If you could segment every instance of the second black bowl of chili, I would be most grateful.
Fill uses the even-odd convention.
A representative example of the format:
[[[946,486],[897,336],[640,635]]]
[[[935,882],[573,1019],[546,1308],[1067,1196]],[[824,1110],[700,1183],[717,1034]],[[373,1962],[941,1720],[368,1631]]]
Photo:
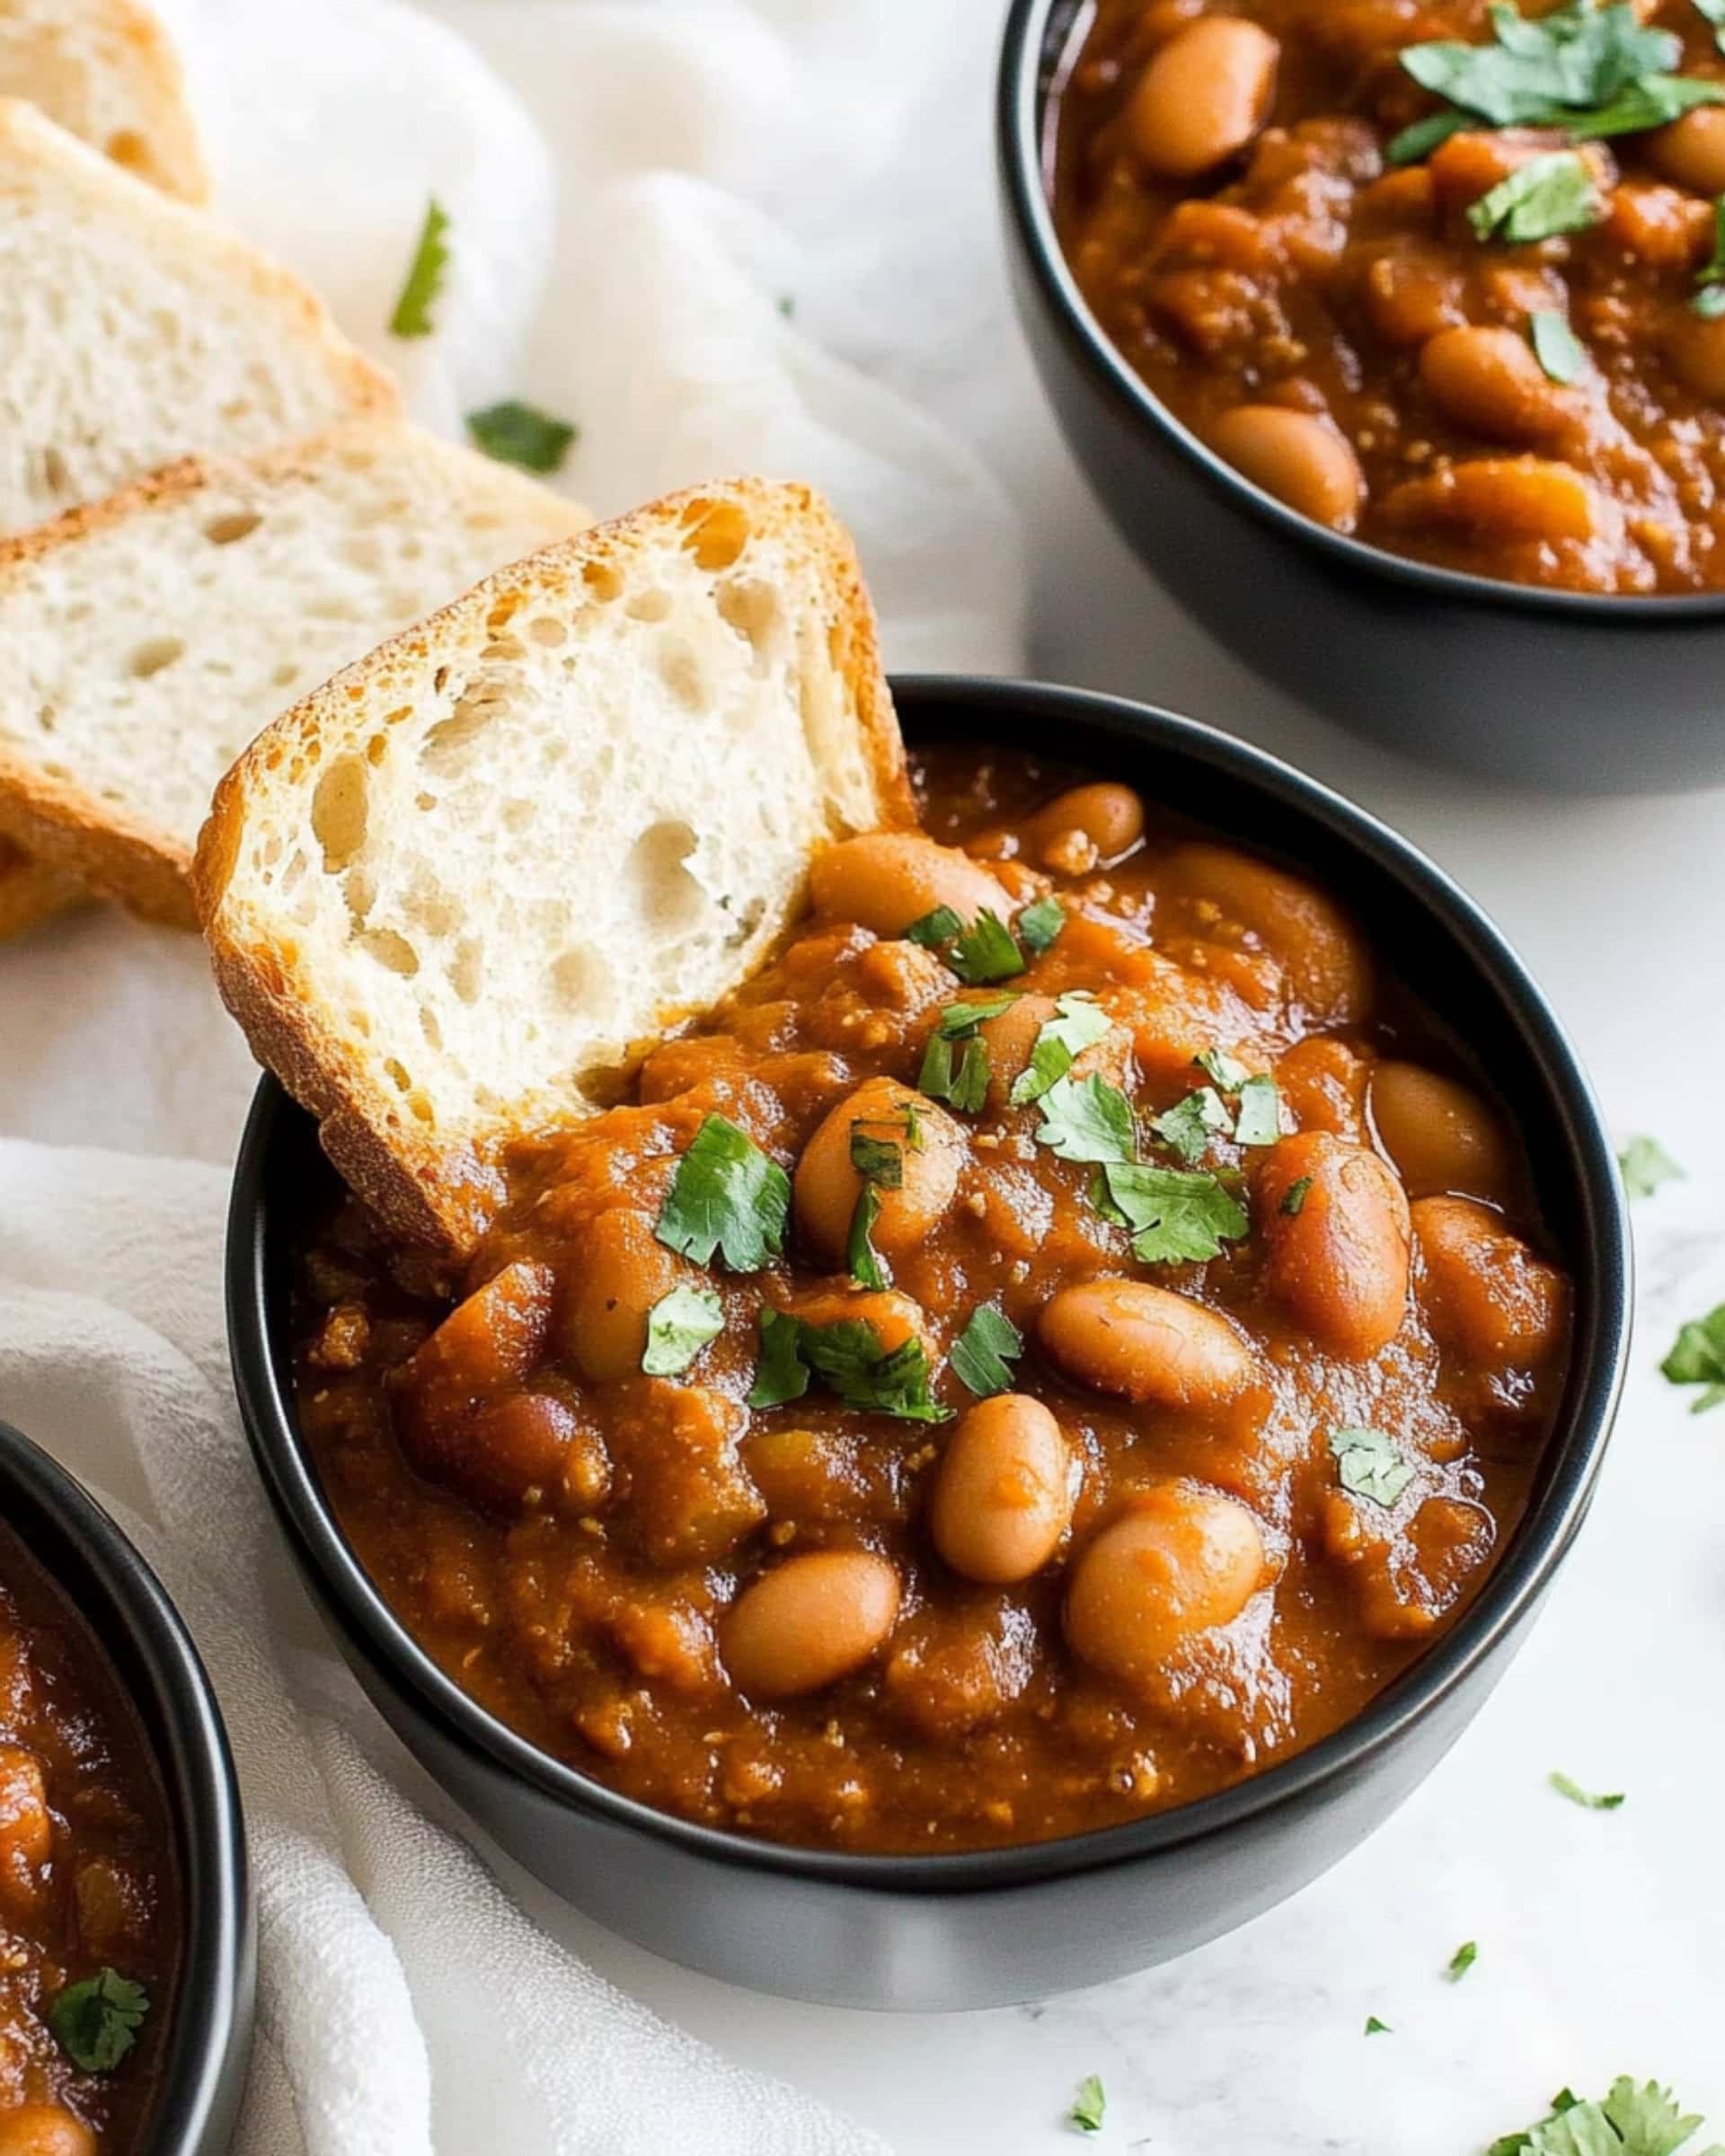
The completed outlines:
[[[1614,1408],[1627,1331],[1627,1250],[1614,1164],[1583,1076],[1539,994],[1494,931],[1432,866],[1358,809],[1247,747],[1143,706],[1028,685],[924,680],[898,685],[925,828],[836,844],[814,862],[811,915],[764,974],[620,1076],[615,1108],[512,1148],[504,1212],[460,1278],[385,1241],[320,1160],[312,1125],[266,1081],[240,1156],[228,1254],[234,1369],[254,1449],[309,1580],[371,1696],[410,1744],[503,1845],[582,1908],[668,1957],[763,1988],[846,2003],[957,2008],[1092,1982],[1185,1950],[1289,1893],[1369,1832],[1442,1754],[1503,1668],[1584,1513]]]
[[[1021,313],[1066,437],[1108,508],[1162,579],[1242,657],[1331,714],[1417,754],[1501,777],[1583,791],[1652,791],[1725,777],[1715,687],[1725,632],[1725,63],[1706,11],[1685,0],[1516,10],[1444,0],[1415,9],[1320,1],[1016,0],[1007,26],[997,116],[1003,183]]]

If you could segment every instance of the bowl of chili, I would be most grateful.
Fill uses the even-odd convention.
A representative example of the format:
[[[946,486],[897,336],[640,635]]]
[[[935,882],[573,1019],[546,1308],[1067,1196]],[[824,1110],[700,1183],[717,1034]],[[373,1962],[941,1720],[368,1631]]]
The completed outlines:
[[[1725,554],[1714,510],[1722,447],[1713,348],[1725,361],[1725,254],[1717,247],[1725,151],[1725,74],[1700,12],[1661,8],[1651,24],[1574,0],[1552,28],[1498,23],[1494,47],[1470,10],[1455,10],[1455,35],[1402,49],[1403,16],[1270,0],[1228,16],[1113,0],[1013,0],[997,78],[996,155],[1015,299],[1039,375],[1069,446],[1104,508],[1151,570],[1211,632],[1262,676],[1346,725],[1419,758],[1547,791],[1647,793],[1725,778],[1715,682],[1725,650]]]
[[[218,1708],[196,1649],[155,1574],[111,1519],[66,1471],[15,1429],[0,1423],[0,1906],[16,1954],[0,1981],[4,2070],[0,2075],[0,2142],[84,2156],[217,2156],[228,2147],[243,2086],[252,2032],[254,1946],[243,1826],[235,1774]]]
[[[677,1815],[672,1798],[646,1802],[594,1752],[589,1771],[548,1724],[526,1720],[495,1677],[403,1613],[386,1551],[351,1508],[356,1489],[386,1495],[376,1522],[412,1507],[442,1462],[427,1453],[398,1486],[388,1418],[328,1424],[315,1395],[355,1383],[365,1326],[397,1322],[384,1305],[365,1317],[353,1300],[358,1245],[320,1241],[339,1194],[309,1120],[268,1078],[261,1083],[235,1169],[227,1255],[230,1340],[238,1394],[257,1462],[305,1577],[344,1653],[380,1711],[460,1804],[525,1866],[602,1923],[672,1959],[769,1992],[851,2005],[936,2009],[1000,2003],[1092,1983],[1183,1952],[1270,1905],[1328,1867],[1395,1807],[1453,1743],[1513,1656],[1587,1510],[1621,1386],[1628,1326],[1628,1244],[1614,1162],[1584,1075],[1541,994],[1495,930],[1439,870],[1365,813],[1262,753],[1186,720],[1121,701],[1031,685],[924,677],[895,685],[912,755],[944,743],[973,759],[1057,755],[1322,884],[1362,920],[1442,1024],[1464,1038],[1522,1134],[1536,1206],[1570,1268],[1568,1359],[1553,1380],[1544,1440],[1491,1568],[1358,1712],[1284,1759],[1142,1816],[1094,1813],[1110,1823],[1064,1832],[1062,1817],[980,1846],[974,1828],[919,1854],[901,1836],[851,1847],[836,1826],[780,1839],[736,1816]],[[734,1666],[760,1665],[763,1689],[796,1692],[803,1678],[784,1669],[783,1613],[725,1640]],[[500,1548],[472,1507],[447,1515],[437,1576],[456,1584]],[[331,1275],[307,1386],[304,1304],[308,1252]],[[1094,1630],[1104,1665],[1112,1654],[1108,1585],[1098,1577]],[[536,1558],[509,1573],[521,1595],[557,1571]],[[650,1584],[643,1603],[648,1639],[672,1639]],[[486,1475],[507,1471],[507,1448],[484,1454]],[[686,1507],[646,1524],[678,1533]]]

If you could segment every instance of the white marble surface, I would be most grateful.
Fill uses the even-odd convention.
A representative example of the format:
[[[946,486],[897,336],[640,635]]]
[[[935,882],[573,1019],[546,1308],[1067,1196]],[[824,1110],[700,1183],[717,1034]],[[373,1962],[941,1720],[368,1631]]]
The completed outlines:
[[[1689,1180],[1636,1210],[1642,1277],[1634,1372],[1595,1515],[1528,1648],[1466,1737],[1401,1816],[1323,1880],[1252,1926],[1172,1967],[1038,2007],[962,2017],[870,2017],[772,2002],[674,1969],[607,1938],[517,1879],[523,1899],[608,1975],[735,2057],[800,2081],[876,2128],[902,2156],[1070,2148],[1061,2116],[1080,2076],[1100,2072],[1110,2099],[1103,2150],[1145,2145],[1179,2156],[1456,2156],[1533,2117],[1561,2082],[1596,2092],[1620,2071],[1665,2079],[1725,2137],[1724,1870],[1717,1827],[1725,1692],[1725,1412],[1693,1421],[1655,1370],[1678,1320],[1725,1298],[1725,1123],[1713,1106],[1725,1065],[1724,904],[1718,870],[1725,795],[1566,803],[1493,792],[1384,756],[1266,691],[1173,611],[1107,530],[1052,431],[1008,314],[995,237],[987,96],[997,11],[975,4],[964,66],[946,74],[907,135],[907,160],[938,135],[938,185],[900,216],[907,312],[895,314],[876,278],[849,310],[809,301],[809,329],[967,435],[1022,508],[1034,571],[1033,653],[1037,672],[1167,703],[1225,726],[1296,760],[1404,829],[1459,878],[1508,930],[1570,1025],[1618,1131],[1651,1130],[1686,1164]],[[109,1144],[141,1144],[127,1074],[192,993],[197,954],[180,941],[90,917],[51,929],[29,961],[0,955],[0,989],[51,1000],[82,1069],[102,1057]],[[185,1076],[197,1099],[195,1151],[224,1158],[243,1088],[238,1051],[225,1034]],[[7,1127],[46,1137],[93,1135],[66,1122],[59,1069],[46,1045],[32,1084],[0,1037],[0,1079],[15,1107]],[[1614,1814],[1581,1812],[1546,1788],[1551,1768],[1629,1795]],[[121,1000],[86,959],[130,939]],[[1474,1938],[1481,1958],[1459,1987],[1441,1976],[1454,1947]],[[1365,2039],[1368,2013],[1394,2033]]]

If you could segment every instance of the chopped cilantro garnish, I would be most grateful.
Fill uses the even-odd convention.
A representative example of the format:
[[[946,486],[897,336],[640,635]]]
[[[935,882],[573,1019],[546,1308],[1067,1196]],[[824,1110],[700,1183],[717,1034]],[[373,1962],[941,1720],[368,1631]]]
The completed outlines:
[[[1237,1092],[1251,1076],[1250,1071],[1234,1058],[1217,1049],[1206,1049],[1193,1057],[1194,1065],[1202,1069],[1216,1087],[1225,1092]]]
[[[62,2050],[82,2072],[99,2073],[112,2072],[132,2049],[151,2005],[146,1988],[105,1966],[94,1975],[66,1986],[57,1995],[48,2014],[49,2027]]]
[[[1604,2099],[1581,2100],[1566,2088],[1552,2099],[1551,2114],[1527,2129],[1499,2138],[1491,2143],[1486,2156],[1671,2156],[1703,2126],[1701,2116],[1681,2114],[1670,2090],[1652,2081],[1638,2086],[1631,2076],[1620,2076]],[[1725,2156],[1725,2149],[1716,2143],[1699,2156]]]
[[[1335,1429],[1330,1439],[1330,1450],[1337,1462],[1339,1479],[1344,1489],[1386,1507],[1393,1506],[1414,1478],[1415,1469],[1403,1459],[1393,1440],[1384,1433],[1368,1427]]]
[[[702,1348],[721,1333],[724,1321],[721,1299],[716,1291],[683,1285],[674,1288],[652,1306],[648,1314],[647,1341],[641,1365],[644,1374],[672,1377],[687,1369]]]
[[[1702,1319],[1686,1321],[1680,1329],[1674,1345],[1660,1365],[1662,1374],[1673,1384],[1696,1384],[1704,1388],[1692,1404],[1692,1413],[1702,1413],[1725,1401],[1725,1304],[1719,1305]]]
[[[490,457],[544,476],[560,471],[577,436],[577,429],[520,401],[508,400],[467,414],[466,426],[473,443]]]
[[[1467,208],[1467,222],[1481,242],[1497,236],[1512,244],[1528,243],[1565,233],[1585,229],[1600,221],[1605,208],[1587,164],[1575,151],[1552,151],[1531,157]]]
[[[1725,53],[1725,0],[1693,0],[1697,13],[1714,28],[1716,47]]]
[[[1570,1777],[1561,1771],[1553,1771],[1548,1778],[1551,1787],[1571,1802],[1584,1808],[1597,1810],[1615,1810],[1625,1802],[1625,1795],[1622,1792],[1596,1794],[1587,1791]]]
[[[949,1419],[952,1411],[932,1400],[927,1355],[920,1339],[913,1334],[889,1353],[883,1349],[874,1325],[864,1320],[843,1320],[823,1326],[800,1323],[799,1351],[810,1368],[850,1408],[883,1413],[903,1419],[933,1422]]]
[[[949,1005],[942,1010],[937,1021],[937,1029],[942,1037],[951,1039],[965,1038],[975,1033],[981,1025],[1001,1016],[1019,1000],[1019,992],[1012,991],[991,997],[975,999]]]
[[[1028,1065],[1013,1082],[1009,1097],[1013,1105],[1022,1106],[1039,1100],[1069,1071],[1078,1056],[1105,1038],[1112,1029],[1112,1022],[1091,995],[1075,990],[1057,998],[1056,1015],[1040,1026]]]
[[[979,985],[1006,978],[1023,971],[1025,963],[1022,950],[1006,924],[991,910],[984,908],[945,953],[945,963],[968,985]]]
[[[1134,1254],[1145,1264],[1207,1261],[1220,1255],[1223,1241],[1244,1237],[1249,1224],[1245,1211],[1216,1175],[1206,1171],[1172,1170],[1131,1162],[1109,1162],[1102,1171],[1110,1197],[1131,1233]]]
[[[1129,1162],[1136,1153],[1136,1134],[1131,1105],[1124,1093],[1093,1074],[1083,1080],[1062,1076],[1040,1097],[1039,1107],[1044,1118],[1036,1134],[1037,1140],[1065,1160],[1091,1162]]]
[[[1725,312],[1725,193],[1715,199],[1713,224],[1713,243],[1710,258],[1696,273],[1696,282],[1700,287],[1692,303],[1694,310],[1709,319]]]
[[[1206,1152],[1213,1136],[1228,1133],[1232,1123],[1224,1101],[1213,1087],[1207,1086],[1191,1092],[1169,1110],[1151,1118],[1150,1127],[1156,1137],[1190,1165],[1198,1162]]]
[[[1279,1210],[1283,1215],[1292,1217],[1297,1216],[1303,1209],[1311,1188],[1313,1180],[1309,1175],[1298,1178],[1287,1188],[1280,1204]]]
[[[938,949],[959,935],[964,926],[961,918],[951,906],[940,906],[910,923],[903,932],[906,939],[929,949]]]
[[[1393,2033],[1391,2026],[1375,2015],[1367,2016],[1363,2033],[1367,2037],[1379,2033]]]
[[[1052,896],[1036,901],[1022,910],[1016,922],[1016,933],[1021,943],[1033,954],[1040,954],[1051,945],[1065,926],[1066,915],[1063,908]]]
[[[1240,1087],[1234,1132],[1235,1141],[1243,1146],[1260,1147],[1275,1144],[1281,1135],[1278,1091],[1273,1079],[1268,1075],[1257,1075],[1247,1079]]]
[[[918,1079],[918,1089],[928,1097],[946,1101],[964,1113],[978,1113],[985,1104],[992,1065],[986,1043],[975,1033],[963,1039],[960,1054],[955,1057],[954,1044],[937,1029],[929,1038]]]
[[[969,1391],[982,1398],[1011,1390],[1015,1380],[1011,1365],[1023,1351],[1022,1335],[995,1304],[978,1304],[950,1350],[949,1359],[951,1369]]]
[[[1478,1943],[1470,1940],[1458,1947],[1446,1966],[1446,1975],[1450,1982],[1456,1983],[1464,1977],[1478,1958]]]
[[[1665,1151],[1656,1139],[1644,1135],[1632,1136],[1617,1157],[1628,1197],[1634,1198],[1651,1197],[1668,1180],[1684,1179],[1685,1171]]]
[[[753,1385],[747,1401],[752,1408],[771,1408],[801,1397],[809,1388],[809,1374],[800,1354],[801,1325],[796,1318],[767,1306],[760,1313],[761,1352]]]
[[[864,1287],[880,1290],[890,1285],[890,1275],[880,1254],[874,1248],[871,1236],[880,1209],[880,1192],[872,1182],[865,1182],[854,1209],[847,1237],[846,1262],[851,1277]]]
[[[1069,2124],[1079,2132],[1092,2134],[1101,2132],[1104,2122],[1107,2099],[1101,2081],[1097,2075],[1090,2074],[1080,2082],[1067,2116]]]
[[[1575,382],[1588,367],[1588,351],[1573,331],[1565,314],[1556,310],[1535,312],[1530,318],[1530,340],[1541,367],[1549,378],[1564,384]]]
[[[729,1268],[741,1273],[761,1269],[769,1257],[783,1254],[792,1187],[783,1170],[767,1157],[746,1133],[723,1117],[709,1114],[680,1160],[654,1230],[659,1241],[700,1264],[709,1264],[718,1250]]]
[[[389,323],[390,333],[403,340],[430,336],[436,329],[430,312],[441,290],[449,259],[447,239],[450,219],[434,197],[428,203],[416,248]]]
[[[1385,152],[1391,163],[1403,163],[1426,155],[1450,135],[1470,126],[1560,128],[1574,138],[1617,135],[1661,126],[1694,106],[1725,100],[1725,84],[1670,74],[1682,57],[1682,40],[1669,31],[1641,24],[1628,0],[1600,7],[1591,0],[1570,0],[1535,20],[1526,20],[1507,4],[1491,6],[1492,41],[1482,45],[1437,40],[1408,46],[1400,56],[1402,68],[1424,87],[1447,102],[1447,108],[1416,122],[1392,140]]]
[[[900,1188],[903,1181],[903,1145],[899,1139],[871,1135],[868,1119],[858,1118],[852,1123],[849,1144],[850,1160],[853,1167],[866,1183],[882,1188]]]

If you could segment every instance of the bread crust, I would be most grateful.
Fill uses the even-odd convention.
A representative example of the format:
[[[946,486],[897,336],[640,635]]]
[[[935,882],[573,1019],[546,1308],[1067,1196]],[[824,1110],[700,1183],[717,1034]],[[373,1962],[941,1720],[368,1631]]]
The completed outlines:
[[[8,92],[26,98],[125,171],[189,203],[202,204],[209,193],[208,173],[187,99],[180,58],[162,23],[136,0],[40,0],[35,7],[20,7],[15,0],[0,0],[0,77]],[[125,110],[133,124],[97,139],[93,105],[109,102],[111,120]],[[53,96],[55,73],[66,77],[90,76],[90,86],[74,81],[72,99],[82,110]],[[103,102],[98,94],[103,80],[110,96]]]
[[[102,897],[119,902],[143,918],[194,931],[198,924],[190,888],[192,848],[182,836],[126,804],[102,799],[73,779],[52,773],[0,734],[0,833]],[[217,487],[266,490],[298,481],[315,485],[328,459],[347,448],[374,451],[396,437],[404,458],[433,448],[432,440],[403,421],[366,419],[340,425],[314,437],[239,457],[188,456],[127,485],[102,500],[66,510],[45,525],[0,538],[0,603],[5,602],[8,583],[53,555],[142,516],[180,505]],[[474,458],[498,489],[545,499],[547,526],[584,513],[524,476]]]
[[[82,901],[86,897],[76,882],[0,840],[0,939],[9,938]]]
[[[850,536],[814,490],[742,478],[686,490],[552,546],[482,581],[473,590],[332,679],[268,727],[219,783],[196,854],[192,889],[219,990],[258,1058],[320,1122],[323,1147],[351,1187],[394,1234],[458,1258],[469,1253],[503,1195],[494,1158],[511,1135],[546,1120],[587,1112],[580,1100],[527,1097],[475,1142],[439,1143],[425,1135],[399,1101],[389,1100],[326,1016],[297,947],[228,894],[252,806],[268,795],[273,773],[349,736],[359,709],[375,714],[411,702],[432,685],[440,663],[479,649],[530,601],[556,605],[677,526],[698,529],[703,515],[729,503],[814,560],[835,599],[831,653],[855,709],[883,826],[916,821],[901,738],[879,658],[874,616]]]

